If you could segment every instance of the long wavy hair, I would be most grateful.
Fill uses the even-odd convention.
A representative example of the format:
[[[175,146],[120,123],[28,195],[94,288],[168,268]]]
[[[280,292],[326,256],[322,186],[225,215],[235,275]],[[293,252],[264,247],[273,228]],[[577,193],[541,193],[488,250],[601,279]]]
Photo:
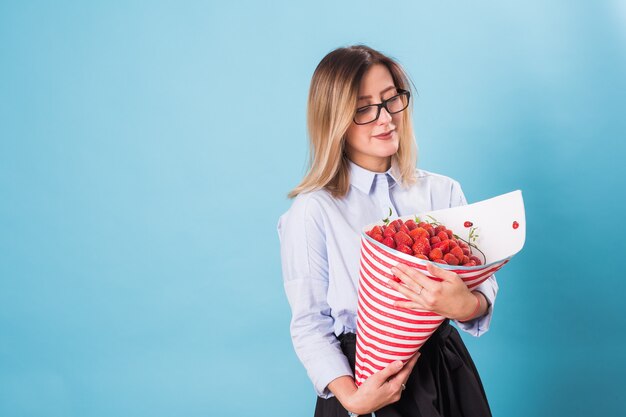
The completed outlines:
[[[408,75],[396,61],[369,47],[362,45],[356,45],[337,49],[326,55],[318,65],[312,77],[307,104],[307,124],[309,139],[309,153],[308,170],[301,183],[288,194],[288,198],[293,198],[299,194],[325,188],[335,197],[340,198],[345,196],[349,189],[349,164],[345,151],[346,133],[351,124],[357,107],[358,90],[363,76],[373,65],[382,64],[389,70],[396,88],[412,91]],[[415,182],[415,170],[417,159],[417,150],[412,124],[412,105],[402,113],[400,126],[398,126],[399,144],[398,150],[392,157],[392,164],[396,165],[399,172],[401,182],[408,184]]]

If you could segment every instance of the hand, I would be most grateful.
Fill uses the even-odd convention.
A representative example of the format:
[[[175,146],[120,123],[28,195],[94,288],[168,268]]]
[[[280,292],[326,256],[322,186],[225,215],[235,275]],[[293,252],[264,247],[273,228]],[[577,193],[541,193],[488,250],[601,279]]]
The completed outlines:
[[[349,393],[342,393],[335,389],[338,387],[332,385],[339,381],[335,380],[329,384],[329,388],[345,408],[350,411],[359,415],[371,413],[389,404],[396,402],[400,399],[403,388],[402,385],[406,383],[413,368],[420,354],[418,351],[414,356],[409,359],[403,366],[400,360],[393,362],[380,371],[372,375],[356,389]]]
[[[391,268],[391,272],[403,282],[399,283],[392,280],[388,280],[388,285],[405,296],[410,301],[396,301],[394,306],[412,309],[421,309],[431,311],[448,318],[456,320],[465,319],[475,311],[476,305],[476,299],[459,276],[455,273],[438,267],[431,263],[427,263],[427,269],[430,275],[441,279],[440,282],[433,280],[418,270],[401,263]]]

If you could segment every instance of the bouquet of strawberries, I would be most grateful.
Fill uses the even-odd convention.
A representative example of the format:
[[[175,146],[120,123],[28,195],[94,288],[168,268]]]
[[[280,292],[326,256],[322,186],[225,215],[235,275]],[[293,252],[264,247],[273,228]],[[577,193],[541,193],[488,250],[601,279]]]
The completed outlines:
[[[525,219],[523,201],[520,190],[493,198],[469,205],[403,217],[393,220],[385,219],[378,223],[366,226],[363,230],[361,241],[361,255],[357,315],[357,336],[355,378],[357,385],[395,360],[407,361],[425,342],[446,318],[434,312],[416,309],[408,309],[394,306],[394,301],[405,301],[404,296],[386,284],[390,278],[399,281],[389,270],[400,262],[417,269],[434,280],[440,279],[430,276],[426,267],[428,262],[436,262],[440,268],[455,271],[470,289],[477,286],[502,267],[522,248],[525,240]]]

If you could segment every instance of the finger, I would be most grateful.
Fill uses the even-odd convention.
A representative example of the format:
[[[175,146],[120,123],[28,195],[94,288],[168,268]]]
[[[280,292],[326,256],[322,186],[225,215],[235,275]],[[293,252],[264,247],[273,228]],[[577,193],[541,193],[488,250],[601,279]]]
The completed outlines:
[[[394,303],[394,307],[408,309],[418,309],[422,310],[433,311],[432,308],[429,307],[424,304],[414,301],[397,301],[395,302]]]
[[[371,381],[377,385],[375,386],[381,386],[403,369],[403,361],[398,360],[391,363],[381,370],[375,373],[368,378],[368,380],[373,380]]]
[[[389,380],[391,381],[398,381],[401,383],[406,383],[417,361],[421,354],[422,353],[418,352],[410,358],[406,363],[400,372],[397,373],[394,377]]]
[[[434,263],[431,262],[427,263],[427,269],[429,273],[431,275],[442,279],[448,281],[456,277],[458,275],[457,274],[451,271],[446,270],[437,266]]]
[[[417,287],[413,286],[419,293],[419,287],[422,287],[429,291],[433,291],[439,284],[438,282],[434,281],[421,272],[416,269],[400,263],[390,269],[399,279],[401,279],[406,285],[410,282],[417,284]]]
[[[420,301],[418,297],[422,289],[419,285],[409,281],[406,285],[401,285],[403,284],[397,282],[392,279],[387,281],[388,286],[395,290],[399,292],[410,300]]]

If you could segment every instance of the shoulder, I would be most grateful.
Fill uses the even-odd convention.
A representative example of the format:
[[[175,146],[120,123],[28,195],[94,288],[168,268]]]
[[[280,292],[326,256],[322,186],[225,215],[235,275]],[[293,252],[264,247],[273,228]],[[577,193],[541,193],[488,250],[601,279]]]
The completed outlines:
[[[453,178],[440,174],[421,169],[416,169],[416,181],[413,185],[421,194],[426,193],[429,197],[433,209],[438,209],[457,206],[466,204],[466,200],[459,182]]]
[[[440,174],[421,169],[416,169],[416,179],[418,185],[422,185],[434,186],[434,187],[447,189],[458,188],[460,189],[460,185],[458,181],[450,177]]]
[[[300,194],[293,199],[290,207],[285,213],[280,216],[278,225],[279,229],[287,226],[291,224],[298,224],[311,223],[321,224],[327,207],[332,203],[333,197],[328,191],[322,189]]]

